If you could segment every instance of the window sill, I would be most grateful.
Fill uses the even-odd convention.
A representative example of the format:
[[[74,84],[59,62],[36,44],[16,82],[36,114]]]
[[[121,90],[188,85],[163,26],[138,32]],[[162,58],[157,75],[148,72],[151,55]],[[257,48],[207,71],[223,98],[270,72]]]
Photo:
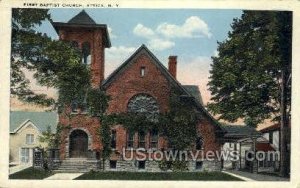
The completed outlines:
[[[85,111],[86,112],[72,112],[69,114],[74,115],[87,115],[89,113]]]

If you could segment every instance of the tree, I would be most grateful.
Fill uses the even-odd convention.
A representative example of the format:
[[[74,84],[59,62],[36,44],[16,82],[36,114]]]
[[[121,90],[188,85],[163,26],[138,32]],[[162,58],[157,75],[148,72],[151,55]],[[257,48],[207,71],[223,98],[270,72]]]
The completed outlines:
[[[196,140],[197,136],[197,126],[199,119],[195,109],[192,103],[186,99],[186,100],[180,98],[180,93],[176,89],[172,89],[169,104],[170,110],[160,118],[161,124],[160,122],[164,134],[169,144],[173,149],[178,150],[183,150],[192,147]]]
[[[59,103],[60,105],[69,104],[72,100],[77,99],[83,100],[86,90],[89,86],[89,71],[87,67],[80,62],[81,56],[80,51],[69,43],[64,41],[53,40],[45,34],[36,31],[36,27],[46,20],[51,20],[51,17],[47,9],[12,9],[12,36],[11,71],[11,94],[23,101],[45,106],[50,106]],[[23,71],[25,69],[35,72],[34,77],[40,85],[58,89],[59,93],[59,100],[56,101],[44,94],[37,94],[29,88],[29,83],[30,81],[26,78]]]
[[[287,128],[289,124],[291,107],[291,59],[292,27],[292,12],[268,11],[244,11],[240,19],[235,19],[231,25],[232,29],[228,35],[228,39],[223,42],[218,42],[218,49],[219,55],[211,58],[213,61],[210,80],[208,84],[212,95],[212,103],[207,104],[209,109],[213,114],[220,114],[219,118],[232,122],[242,117],[246,124],[251,126],[255,126],[268,118],[281,123],[281,176],[287,176],[289,163],[288,164],[287,139]]]

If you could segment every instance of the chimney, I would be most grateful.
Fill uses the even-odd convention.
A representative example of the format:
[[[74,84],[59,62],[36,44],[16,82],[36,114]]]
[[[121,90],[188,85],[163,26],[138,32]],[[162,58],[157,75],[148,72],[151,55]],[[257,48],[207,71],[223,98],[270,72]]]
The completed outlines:
[[[169,56],[168,69],[170,74],[176,79],[177,65],[177,56]]]

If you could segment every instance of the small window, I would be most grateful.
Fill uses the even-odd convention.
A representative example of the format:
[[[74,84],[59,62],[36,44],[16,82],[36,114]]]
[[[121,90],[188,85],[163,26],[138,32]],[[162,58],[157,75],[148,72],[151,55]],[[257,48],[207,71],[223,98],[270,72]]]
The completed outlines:
[[[141,67],[140,72],[141,77],[144,77],[145,75],[145,67]]]
[[[26,144],[33,144],[34,142],[34,135],[32,134],[26,134]]]
[[[117,163],[117,161],[113,160],[111,160],[110,163],[110,169],[116,169]]]
[[[71,106],[72,113],[78,113],[78,103],[76,101],[72,101]]]
[[[145,169],[145,161],[138,161],[138,169]]]
[[[150,133],[150,147],[153,148],[157,148],[158,146],[158,131],[156,130],[152,130]]]
[[[259,161],[258,164],[259,167],[264,167],[264,161]]]
[[[196,161],[195,168],[195,169],[200,170],[198,169],[202,169],[203,163],[203,161]]]
[[[203,146],[203,141],[201,137],[198,137],[196,140],[196,150],[201,150]]]
[[[273,144],[273,132],[270,132],[269,135],[269,143]]]
[[[134,140],[134,132],[132,131],[128,131],[127,134],[127,148],[133,148]]]
[[[138,138],[139,139],[138,146],[140,148],[145,148],[145,132],[143,131],[139,131]]]
[[[112,149],[116,149],[116,130],[112,130],[111,139],[111,147]]]

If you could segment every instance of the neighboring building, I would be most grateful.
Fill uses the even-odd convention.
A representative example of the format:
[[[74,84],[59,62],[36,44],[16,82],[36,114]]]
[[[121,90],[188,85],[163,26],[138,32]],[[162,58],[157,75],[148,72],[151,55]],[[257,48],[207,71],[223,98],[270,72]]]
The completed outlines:
[[[105,49],[111,46],[106,24],[96,24],[93,19],[89,17],[84,10],[66,23],[56,22],[52,23],[59,36],[60,40],[71,41],[83,51],[83,62],[90,65],[92,76],[91,83],[94,88],[102,87],[111,98],[107,112],[109,113],[138,112],[142,111],[151,114],[163,113],[168,111],[171,88],[176,88],[180,93],[181,98],[197,109],[200,119],[197,129],[198,138],[197,143],[193,151],[201,150],[205,151],[220,151],[222,146],[219,139],[225,131],[216,120],[207,112],[202,103],[199,90],[197,86],[184,86],[179,83],[176,78],[177,64],[177,56],[169,56],[169,65],[168,70],[144,44],[139,48],[119,67],[104,81],[104,71],[105,67],[104,56]],[[94,153],[95,161],[95,166],[92,168],[99,168],[99,157],[102,150],[102,145],[98,133],[100,121],[95,117],[91,117],[77,109],[69,107],[59,117],[59,122],[63,125],[70,126],[70,129],[63,129],[60,152],[60,156],[64,164],[72,158],[87,158],[90,152]],[[113,152],[110,158],[105,164],[107,170],[144,171],[159,171],[157,162],[148,160],[142,161],[125,161],[122,157],[122,151],[123,147],[128,149],[133,148],[140,148],[160,150],[165,150],[169,148],[166,140],[156,130],[150,130],[146,132],[130,132],[121,125],[113,126],[111,131]],[[217,160],[213,161],[209,161],[201,157],[198,161],[190,161],[189,166],[189,170],[220,170],[221,164]],[[64,114],[73,114],[71,117]]]
[[[271,145],[276,151],[280,151],[280,123],[277,123],[260,130],[260,131],[263,135],[263,137],[267,139]],[[287,136],[288,140],[288,152],[290,155],[290,123],[289,125],[288,133],[289,135]],[[278,171],[279,169],[279,162],[278,160],[275,164],[275,170]]]
[[[266,138],[260,132],[255,130],[255,128],[243,125],[223,125],[224,129],[226,130],[226,134],[224,136],[224,140],[223,151],[234,151],[240,156],[238,161],[233,160],[229,159],[224,161],[223,166],[224,169],[240,169],[247,170],[251,172],[255,171],[257,172],[261,172],[265,171],[270,172],[274,172],[276,169],[276,165],[278,161],[272,159],[270,160],[266,159],[257,161],[257,167],[255,170],[253,161],[247,160],[247,157],[252,158],[248,155],[253,155],[248,152],[258,152],[266,156],[269,152],[276,151]]]
[[[223,167],[225,169],[241,169],[245,168],[245,152],[251,149],[251,145],[241,143],[240,140],[247,138],[253,138],[253,139],[261,136],[262,135],[258,132],[252,127],[251,127],[244,125],[231,125],[223,124],[223,127],[226,131],[226,135],[225,133],[223,140],[224,138],[223,150],[227,152],[236,151],[239,156],[240,156],[240,160],[238,161],[232,161],[229,157],[229,160],[224,160]]]
[[[272,125],[260,130],[260,131],[263,135],[263,137],[265,137],[273,147],[277,150],[279,150],[280,144],[280,124],[277,123],[277,124]]]
[[[40,143],[39,136],[41,136],[42,132],[46,131],[49,126],[54,133],[55,133],[58,120],[58,115],[54,112],[36,112],[14,111],[10,111],[10,145],[9,158],[10,164],[32,164],[33,152],[33,148],[38,147],[43,147],[47,146],[43,143]]]

